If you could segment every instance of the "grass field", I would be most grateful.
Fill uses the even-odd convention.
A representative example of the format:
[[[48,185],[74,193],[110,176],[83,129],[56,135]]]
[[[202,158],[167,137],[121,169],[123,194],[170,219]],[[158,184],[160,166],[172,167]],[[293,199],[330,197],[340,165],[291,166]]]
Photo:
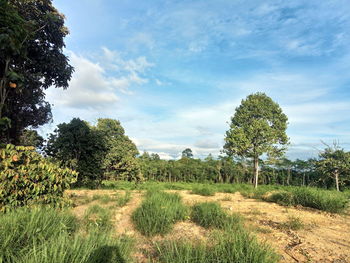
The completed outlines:
[[[94,190],[81,189],[67,191],[67,195],[72,199],[74,207],[64,210],[41,207],[29,209],[20,209],[0,215],[0,262],[30,262],[87,262],[175,262],[292,262],[296,259],[302,262],[316,262],[324,258],[330,261],[349,262],[350,249],[350,234],[348,202],[349,194],[310,188],[271,186],[260,186],[257,191],[248,185],[180,183],[160,183],[150,182],[137,185],[126,182],[104,182],[104,189]]]

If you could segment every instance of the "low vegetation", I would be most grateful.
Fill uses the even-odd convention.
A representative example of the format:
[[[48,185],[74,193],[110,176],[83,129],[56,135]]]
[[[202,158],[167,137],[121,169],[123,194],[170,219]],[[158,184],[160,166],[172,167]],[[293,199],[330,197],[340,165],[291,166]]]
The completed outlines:
[[[64,263],[88,263],[107,262],[105,263],[125,262],[129,257],[132,246],[132,241],[128,238],[112,238],[109,233],[102,231],[98,231],[94,228],[88,228],[83,231],[82,226],[79,222],[72,214],[67,211],[61,211],[51,208],[42,208],[38,207],[34,209],[20,209],[4,214],[0,214],[0,262],[7,263],[35,263],[39,262]]]
[[[0,208],[0,212],[24,206],[28,206],[36,204],[48,204],[52,206],[61,207],[66,205],[68,201],[63,195],[64,190],[69,188],[71,184],[76,181],[77,173],[67,168],[63,169],[57,165],[44,158],[34,150],[34,147],[28,147],[8,145],[4,148],[0,148]]]
[[[98,205],[93,205],[88,208],[85,213],[84,218],[84,224],[88,229],[95,228],[96,230],[100,230],[104,231],[109,230],[112,226],[111,222],[111,218],[112,214],[111,215],[111,210],[107,208],[104,208]]]
[[[218,203],[214,202],[205,202],[197,204],[192,207],[191,216],[192,221],[203,227],[208,228],[212,227],[217,228],[233,228],[238,226],[240,222],[240,217],[237,215],[228,215],[221,207]]]
[[[148,191],[146,195],[146,199],[142,202],[141,206],[136,209],[132,215],[132,219],[134,223],[136,228],[144,235],[148,236],[152,236],[157,234],[161,234],[163,235],[169,232],[172,228],[174,223],[177,221],[185,219],[186,215],[188,214],[188,210],[183,204],[179,195],[177,194],[172,194],[159,191]]]
[[[204,196],[214,196],[215,194],[215,189],[216,188],[207,186],[203,186],[201,187],[194,187],[192,190],[192,194],[196,194]]]
[[[132,197],[131,198],[131,193],[128,191],[126,191],[124,195],[120,196],[122,195],[116,194],[117,201],[116,199],[116,202],[118,207],[122,207],[126,205],[131,199]]]

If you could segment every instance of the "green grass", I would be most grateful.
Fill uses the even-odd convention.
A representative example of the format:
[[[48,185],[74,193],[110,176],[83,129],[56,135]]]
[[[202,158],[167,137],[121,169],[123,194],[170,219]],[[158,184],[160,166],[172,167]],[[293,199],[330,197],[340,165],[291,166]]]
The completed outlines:
[[[131,195],[130,191],[126,191],[124,195],[122,196],[120,196],[117,192],[116,197],[117,200],[116,201],[118,207],[122,207],[126,205],[131,199]]]
[[[203,187],[195,187],[193,188],[191,193],[194,194],[205,196],[214,196],[216,191],[215,190],[213,187],[205,186],[201,186]]]
[[[81,227],[78,220],[69,212],[65,211],[61,211],[51,208],[34,208],[30,209],[18,209],[5,214],[0,214],[0,262],[4,263],[95,263],[104,262],[108,263],[123,262],[129,262],[129,255],[132,248],[132,241],[128,238],[112,238],[109,233],[102,231],[96,231],[95,227],[88,229],[88,232],[84,231],[80,231]]]
[[[132,215],[132,219],[135,225],[136,229],[144,235],[149,236],[153,236],[157,234],[161,234],[163,235],[171,231],[173,224],[180,220],[184,220],[188,212],[186,206],[183,205],[180,196],[177,194],[172,194],[159,191],[147,191],[146,199],[142,202],[141,206],[136,209]]]
[[[299,205],[334,213],[341,213],[348,207],[350,196],[350,191],[346,190],[344,193],[333,190],[326,190],[318,188],[289,186],[273,185],[259,185],[258,189],[254,189],[252,185],[242,184],[216,184],[210,183],[206,184],[200,183],[192,183],[176,182],[172,183],[166,182],[158,182],[150,181],[140,184],[136,184],[131,182],[117,181],[103,181],[102,185],[105,188],[122,189],[120,190],[127,189],[131,190],[135,189],[142,190],[156,189],[161,190],[190,190],[194,193],[208,196],[212,195],[216,192],[234,193],[239,192],[243,195],[248,198],[260,199],[266,201],[275,202],[282,205]],[[268,192],[273,192],[273,195],[268,198],[266,197]]]
[[[98,205],[94,205],[89,207],[86,211],[84,215],[84,224],[88,229],[95,228],[99,230],[107,230],[111,229],[112,226],[111,219],[112,214],[110,209],[102,207]]]
[[[339,192],[327,190],[318,189],[314,188],[298,187],[289,187],[287,191],[285,190],[274,192],[270,195],[262,199],[264,200],[288,206],[293,205],[299,205],[316,209],[333,213],[340,213],[347,209],[349,201],[345,194]]]
[[[100,195],[96,194],[94,194],[92,198],[93,201],[97,200],[101,202],[102,204],[106,204],[113,201],[114,199],[113,197],[107,194]]]
[[[248,263],[274,263],[278,261],[278,257],[270,247],[263,243],[259,243],[254,236],[242,230],[236,231],[221,231],[215,232],[210,240],[196,243],[184,240],[166,241],[156,243],[156,255],[152,262],[177,263],[227,263],[231,262]]]
[[[191,210],[191,220],[201,226],[205,228],[212,228],[210,227],[219,228],[232,228],[237,227],[240,223],[240,217],[237,215],[228,215],[221,207],[218,203],[214,202],[205,202],[203,203],[199,203],[194,205]]]

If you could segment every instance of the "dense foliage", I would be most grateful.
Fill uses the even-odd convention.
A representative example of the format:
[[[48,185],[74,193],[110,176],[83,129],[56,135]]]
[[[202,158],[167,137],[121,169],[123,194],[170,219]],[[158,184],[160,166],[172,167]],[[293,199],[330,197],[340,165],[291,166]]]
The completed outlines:
[[[210,154],[205,160],[190,158],[182,158],[178,160],[160,160],[157,156],[148,154],[146,151],[139,158],[141,170],[146,180],[151,180],[165,182],[198,182],[203,183],[207,182],[216,183],[252,183],[254,176],[254,164],[250,161],[221,156],[215,160]],[[284,158],[277,160],[273,163],[268,160],[260,160],[259,184],[278,185],[311,186],[315,186],[325,188],[336,188],[335,180],[331,173],[319,168],[324,162],[321,156],[319,160],[315,159],[303,160],[298,159],[294,161]],[[340,190],[350,186],[350,170],[342,170],[341,176],[339,180],[340,184]]]
[[[56,87],[67,88],[73,69],[68,63],[68,58],[63,54],[64,38],[68,33],[68,29],[64,25],[64,16],[58,12],[49,0],[40,1],[30,0],[25,1],[11,0],[0,0],[0,7],[0,122],[1,134],[0,141],[18,145],[23,130],[28,127],[35,128],[48,122],[52,118],[50,104],[45,101],[45,90],[52,86]]]
[[[136,146],[126,135],[119,121],[108,119],[99,119],[97,125],[93,126],[86,122],[78,118],[74,118],[68,123],[63,123],[58,125],[56,130],[49,137],[45,151],[48,156],[52,157],[56,160],[63,166],[69,167],[79,172],[78,185],[98,185],[101,179],[140,180],[141,176],[136,157],[138,153]]]
[[[28,147],[8,145],[0,150],[0,210],[4,211],[13,208],[37,203],[44,204],[50,204],[56,206],[60,206],[64,204],[65,200],[62,193],[76,180],[77,173],[67,168],[62,169],[57,165],[50,162],[34,151],[34,147]]]
[[[265,94],[263,93],[250,94],[245,100],[242,100],[241,105],[237,107],[234,115],[231,119],[230,129],[226,133],[224,149],[229,156],[237,156],[254,159],[254,184],[256,188],[258,184],[259,162],[259,158],[263,153],[273,157],[282,155],[289,140],[286,134],[287,124],[288,118],[282,111],[278,104]]]

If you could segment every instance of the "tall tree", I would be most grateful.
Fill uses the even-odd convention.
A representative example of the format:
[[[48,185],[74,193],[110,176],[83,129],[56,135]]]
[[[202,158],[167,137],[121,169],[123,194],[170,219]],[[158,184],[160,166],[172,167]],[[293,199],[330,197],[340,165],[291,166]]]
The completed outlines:
[[[58,125],[54,133],[49,136],[46,149],[46,154],[60,162],[62,166],[68,167],[79,172],[78,180],[77,184],[89,184],[92,182],[99,182],[102,178],[103,171],[102,168],[102,164],[105,148],[102,138],[92,129],[87,122],[83,121],[78,118],[74,118],[68,123],[63,123]]]
[[[137,181],[141,180],[141,176],[140,169],[139,165],[136,159],[136,155],[139,153],[135,144],[125,134],[125,132],[119,121],[105,118],[106,119],[99,119],[96,128],[97,131],[103,139],[106,151],[103,159],[103,167],[105,175],[108,177],[116,179],[126,179],[130,181]]]
[[[350,153],[344,151],[338,144],[334,143],[333,146],[327,146],[325,150],[319,154],[319,159],[317,162],[317,167],[322,174],[326,176],[330,176],[334,179],[337,192],[340,191],[340,185],[342,181],[346,178],[346,176],[350,174]]]
[[[241,105],[237,107],[234,115],[231,119],[230,129],[226,133],[224,150],[229,156],[234,155],[253,159],[254,163],[254,185],[256,189],[258,185],[259,163],[259,157],[264,154],[271,155],[281,155],[285,150],[289,140],[286,134],[287,124],[288,118],[282,111],[279,105],[264,93],[257,93],[249,95],[245,100],[242,100]]]
[[[46,123],[52,119],[50,103],[45,101],[45,90],[51,86],[63,88],[67,88],[73,69],[68,62],[68,58],[63,54],[64,38],[69,32],[64,25],[64,16],[58,12],[49,0],[38,1],[34,0],[0,0],[0,82],[0,126],[2,125],[1,141],[11,143],[18,144],[23,130],[29,126],[35,128]]]
[[[191,149],[190,148],[186,148],[186,149],[182,151],[182,158],[193,158],[193,153]]]

